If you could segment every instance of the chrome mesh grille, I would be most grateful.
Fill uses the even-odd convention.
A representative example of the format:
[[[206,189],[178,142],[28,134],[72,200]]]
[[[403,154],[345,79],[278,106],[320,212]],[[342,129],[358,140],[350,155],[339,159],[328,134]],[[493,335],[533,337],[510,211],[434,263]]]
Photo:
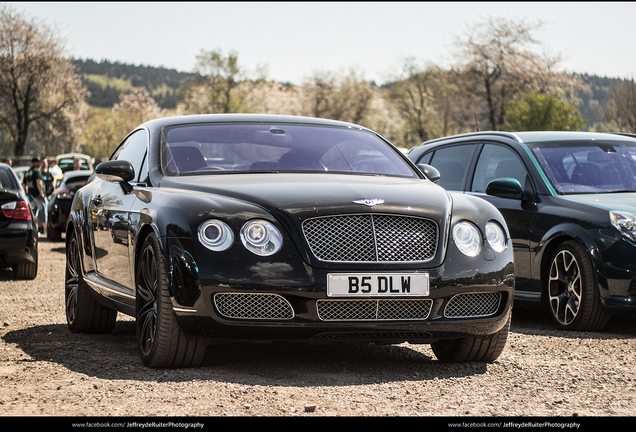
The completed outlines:
[[[498,311],[501,300],[501,293],[497,292],[489,292],[485,293],[470,293],[460,294],[453,296],[446,306],[444,312],[444,317],[453,318],[483,317],[492,315]]]
[[[437,224],[431,220],[413,217],[386,215],[348,215],[309,219],[303,223],[303,232],[313,254],[321,261],[342,262],[421,262],[431,260],[434,256],[437,248],[438,238]]]
[[[226,318],[243,319],[267,319],[288,320],[294,318],[293,308],[285,298],[279,295],[264,293],[218,293],[214,295],[214,303],[219,313]]]
[[[429,299],[397,299],[393,300],[379,299],[361,299],[357,300],[318,300],[317,304],[318,318],[324,321],[369,321],[392,320],[426,320],[430,313],[433,301]]]

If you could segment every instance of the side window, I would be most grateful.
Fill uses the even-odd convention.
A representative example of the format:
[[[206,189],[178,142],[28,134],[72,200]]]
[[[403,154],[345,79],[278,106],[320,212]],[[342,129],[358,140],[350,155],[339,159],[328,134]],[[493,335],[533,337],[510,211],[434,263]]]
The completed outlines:
[[[517,179],[522,186],[524,186],[527,172],[525,167],[515,152],[509,148],[499,145],[489,144],[485,144],[479,157],[475,170],[472,186],[470,190],[474,192],[485,192],[487,186],[490,181],[501,178],[512,178]]]
[[[448,190],[462,190],[463,180],[474,149],[475,144],[460,145],[438,148],[434,153],[430,163],[434,167],[440,172],[440,179],[438,184]]]
[[[110,159],[117,160],[125,160],[130,162],[134,168],[137,181],[143,181],[147,175],[142,172],[142,166],[146,167],[145,160],[146,152],[148,144],[148,136],[146,130],[140,130],[131,135],[119,148]]]
[[[429,164],[430,166],[430,161],[433,154],[433,152],[432,151],[423,155],[417,162],[417,164]]]

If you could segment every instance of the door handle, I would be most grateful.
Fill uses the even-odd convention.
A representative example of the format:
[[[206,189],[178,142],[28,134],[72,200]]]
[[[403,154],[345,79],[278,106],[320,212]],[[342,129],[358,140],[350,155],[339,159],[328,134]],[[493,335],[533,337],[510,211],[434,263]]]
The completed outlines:
[[[98,206],[102,204],[102,200],[101,197],[97,196],[99,197],[93,197],[92,199],[92,203],[96,206]]]

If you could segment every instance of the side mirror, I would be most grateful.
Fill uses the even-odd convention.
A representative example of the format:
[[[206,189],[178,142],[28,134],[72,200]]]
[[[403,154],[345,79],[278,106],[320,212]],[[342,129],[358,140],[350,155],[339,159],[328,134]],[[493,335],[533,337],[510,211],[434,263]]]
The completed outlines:
[[[524,196],[523,189],[519,181],[515,179],[511,178],[502,178],[491,181],[487,186],[486,189],[486,194],[501,198],[516,199],[521,200]]]
[[[432,166],[427,164],[418,164],[417,166],[428,179],[434,183],[438,182],[440,178],[440,174],[438,170]]]
[[[135,176],[134,168],[130,162],[122,160],[115,160],[111,161],[106,161],[101,163],[96,167],[95,172],[97,176],[104,181],[120,183],[125,193],[129,193],[132,191],[132,187],[128,182],[134,180]]]
[[[133,166],[127,161],[113,160],[115,161],[106,161],[99,164],[95,170],[96,174],[100,179],[111,182],[121,182],[123,181],[128,182],[134,179],[135,174]]]

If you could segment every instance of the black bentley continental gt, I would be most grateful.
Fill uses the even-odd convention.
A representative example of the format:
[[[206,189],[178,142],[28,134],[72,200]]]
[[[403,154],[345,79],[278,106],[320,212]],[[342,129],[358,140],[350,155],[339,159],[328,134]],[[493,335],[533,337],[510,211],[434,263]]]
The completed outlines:
[[[441,361],[494,361],[503,350],[509,330],[514,286],[514,262],[505,220],[494,206],[479,198],[449,193],[422,174],[424,170],[434,179],[436,170],[424,165],[421,170],[378,134],[353,124],[311,118],[261,115],[205,115],[157,119],[143,124],[126,137],[107,161],[96,166],[96,178],[76,193],[67,226],[66,239],[67,260],[65,286],[67,322],[71,332],[108,332],[114,327],[117,311],[135,317],[139,352],[144,363],[151,367],[188,367],[200,364],[207,346],[224,341],[266,341],[427,343]]]
[[[523,302],[545,303],[557,326],[566,330],[590,331],[603,329],[612,314],[636,314],[636,138],[617,134],[578,132],[481,132],[442,138],[426,142],[410,151],[408,157],[415,163],[431,164],[442,174],[438,184],[449,190],[483,198],[497,207],[506,219],[515,256],[516,281],[514,298]]]

